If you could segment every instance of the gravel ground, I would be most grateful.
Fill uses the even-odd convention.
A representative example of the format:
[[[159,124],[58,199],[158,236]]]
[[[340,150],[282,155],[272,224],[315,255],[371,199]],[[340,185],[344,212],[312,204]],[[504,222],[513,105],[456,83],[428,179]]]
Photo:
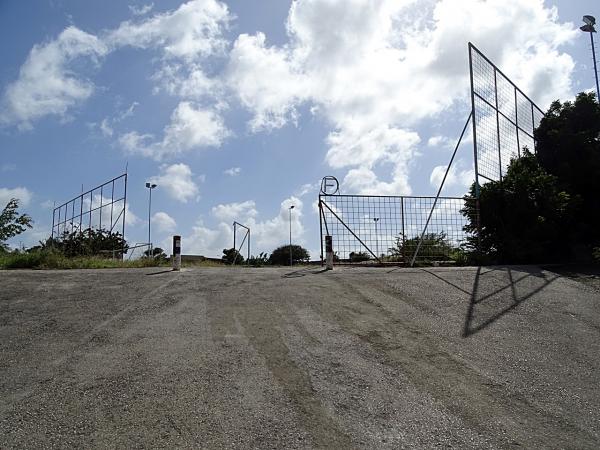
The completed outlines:
[[[341,268],[326,273],[317,268],[284,269],[208,268],[169,272],[159,269],[44,271],[0,271],[0,448],[97,447],[294,448],[552,448],[595,449],[600,448],[600,291],[590,284],[533,267],[496,267],[492,268],[433,268],[429,269]]]

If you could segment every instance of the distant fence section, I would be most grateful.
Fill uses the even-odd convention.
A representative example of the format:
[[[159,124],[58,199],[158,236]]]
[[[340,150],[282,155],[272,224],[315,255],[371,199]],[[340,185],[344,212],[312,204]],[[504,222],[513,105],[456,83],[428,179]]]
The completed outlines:
[[[461,212],[465,207],[465,199],[456,197],[439,197],[432,213],[426,232],[421,239],[421,234],[435,201],[435,197],[397,196],[381,196],[326,194],[320,193],[319,204],[321,239],[321,252],[323,260],[324,236],[329,235],[333,237],[334,259],[336,263],[384,263],[409,264],[420,242],[422,240],[416,262],[428,263],[453,260],[460,248],[467,238],[467,233],[462,229],[468,221]]]
[[[82,232],[89,230],[104,230],[114,233],[120,233],[124,238],[125,234],[127,194],[127,172],[76,196],[70,200],[53,209],[51,239],[60,239],[65,233]],[[111,252],[120,251],[120,258],[125,253],[126,249],[105,249]]]

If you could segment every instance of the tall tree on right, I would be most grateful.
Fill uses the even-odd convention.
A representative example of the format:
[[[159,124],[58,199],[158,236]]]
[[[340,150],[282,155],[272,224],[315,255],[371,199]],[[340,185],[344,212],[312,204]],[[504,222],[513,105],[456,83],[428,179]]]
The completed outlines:
[[[574,199],[578,199],[574,213],[573,229],[569,230],[571,245],[580,248],[578,252],[589,254],[591,247],[600,245],[600,106],[594,93],[583,93],[577,95],[574,102],[553,102],[546,115],[535,132],[537,158],[541,167],[547,172],[557,177],[561,189],[569,193]]]

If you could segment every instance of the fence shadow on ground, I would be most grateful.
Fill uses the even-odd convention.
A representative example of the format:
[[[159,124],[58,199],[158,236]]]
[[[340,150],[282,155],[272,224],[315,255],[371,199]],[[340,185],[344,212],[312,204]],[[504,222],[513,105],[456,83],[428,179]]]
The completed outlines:
[[[299,270],[293,271],[282,275],[282,278],[292,278],[303,277],[307,275],[320,274],[325,272],[329,269],[324,268],[315,270],[314,268],[305,268]]]
[[[462,337],[468,337],[486,328],[536,294],[540,292],[561,276],[559,275],[550,276],[539,268],[531,267],[520,269],[518,278],[514,277],[514,268],[508,267],[501,267],[489,269],[478,267],[474,277],[472,290],[469,291],[446,279],[439,274],[426,269],[422,270],[469,296],[469,303],[462,332]],[[487,282],[485,276],[493,273],[497,275],[499,271],[506,274],[507,280],[499,280],[498,275]],[[497,284],[502,284],[498,288]],[[493,287],[488,290],[488,286]],[[518,287],[520,292],[516,292]],[[527,271],[524,275],[523,270]],[[505,294],[509,291],[510,295]]]

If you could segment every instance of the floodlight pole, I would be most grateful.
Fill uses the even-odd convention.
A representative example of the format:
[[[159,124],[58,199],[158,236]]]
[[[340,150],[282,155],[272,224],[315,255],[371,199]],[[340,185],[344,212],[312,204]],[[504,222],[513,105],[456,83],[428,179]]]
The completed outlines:
[[[292,205],[289,208],[289,236],[290,248],[289,246],[290,252],[290,268],[293,264],[292,249],[292,223],[291,218],[292,210],[296,206]]]
[[[598,78],[597,64],[596,59],[595,46],[594,42],[593,35],[596,31],[595,27],[596,21],[593,16],[586,15],[583,18],[585,25],[581,26],[580,30],[584,32],[589,32],[590,36],[594,66],[594,72],[596,85],[597,95],[597,101],[600,102],[600,90]]]
[[[591,41],[593,58],[594,66],[594,71],[596,84],[597,94],[597,101],[600,102],[600,88],[599,84],[597,66],[595,49],[593,36],[593,32],[591,31],[589,32]]]
[[[149,198],[148,219],[148,257],[152,257],[152,253],[151,232],[151,206],[152,190],[158,186],[156,184],[152,184],[147,182],[145,187],[149,189]]]

